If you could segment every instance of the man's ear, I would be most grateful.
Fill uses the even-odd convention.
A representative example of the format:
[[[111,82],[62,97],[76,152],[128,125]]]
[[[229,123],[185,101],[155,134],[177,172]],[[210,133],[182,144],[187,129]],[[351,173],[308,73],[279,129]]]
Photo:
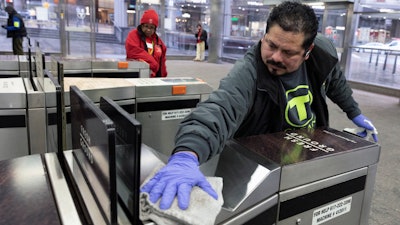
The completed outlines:
[[[311,52],[314,47],[314,43],[312,43],[306,52],[304,58],[305,56],[305,60],[307,60],[308,59]]]

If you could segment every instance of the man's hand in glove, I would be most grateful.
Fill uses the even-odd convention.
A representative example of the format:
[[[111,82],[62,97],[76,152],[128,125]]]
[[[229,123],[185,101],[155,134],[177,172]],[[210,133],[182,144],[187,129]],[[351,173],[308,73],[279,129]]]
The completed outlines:
[[[366,137],[369,134],[371,134],[375,142],[379,141],[378,140],[377,136],[378,132],[370,120],[362,114],[359,115],[352,119],[353,123],[357,125],[358,127],[363,128],[363,130],[357,134],[362,137]]]
[[[171,156],[166,166],[163,168],[141,188],[141,192],[145,192],[149,193],[150,201],[154,203],[161,197],[160,205],[160,209],[169,209],[176,195],[177,197],[179,207],[184,210],[188,208],[189,204],[191,191],[194,186],[198,186],[211,196],[217,200],[218,196],[199,169],[199,163],[197,158],[193,153],[187,152],[177,152]]]
[[[2,28],[6,29],[6,25],[2,25]]]

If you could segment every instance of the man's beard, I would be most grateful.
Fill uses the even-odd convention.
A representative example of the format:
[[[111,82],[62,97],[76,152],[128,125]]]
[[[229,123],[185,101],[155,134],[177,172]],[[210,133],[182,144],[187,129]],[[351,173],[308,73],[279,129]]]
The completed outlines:
[[[282,69],[286,69],[286,68],[282,63],[273,61],[274,60],[267,60],[266,63]],[[277,69],[273,68],[270,68],[270,73],[271,71],[272,75],[278,75],[277,73]]]

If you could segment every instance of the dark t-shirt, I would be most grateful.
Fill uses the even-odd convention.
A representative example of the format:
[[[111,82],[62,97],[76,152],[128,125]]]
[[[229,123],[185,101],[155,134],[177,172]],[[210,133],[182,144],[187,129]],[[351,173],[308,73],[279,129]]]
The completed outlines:
[[[313,96],[308,83],[307,74],[306,68],[304,62],[297,71],[279,77],[281,84],[285,94],[284,99],[286,99],[285,115],[284,117],[285,119],[284,124],[285,130],[296,128],[304,128],[306,127],[311,128],[315,127],[315,115],[311,108],[311,105],[313,100]]]

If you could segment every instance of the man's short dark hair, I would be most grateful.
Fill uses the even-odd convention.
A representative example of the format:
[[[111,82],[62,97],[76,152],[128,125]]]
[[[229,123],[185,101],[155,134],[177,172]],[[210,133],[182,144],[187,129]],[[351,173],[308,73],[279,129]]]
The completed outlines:
[[[305,39],[303,43],[304,49],[308,49],[313,42],[317,34],[318,30],[318,20],[313,9],[309,6],[295,1],[285,1],[273,8],[271,12],[267,21],[266,34],[273,25],[278,25],[285,31],[300,33],[304,33]]]

